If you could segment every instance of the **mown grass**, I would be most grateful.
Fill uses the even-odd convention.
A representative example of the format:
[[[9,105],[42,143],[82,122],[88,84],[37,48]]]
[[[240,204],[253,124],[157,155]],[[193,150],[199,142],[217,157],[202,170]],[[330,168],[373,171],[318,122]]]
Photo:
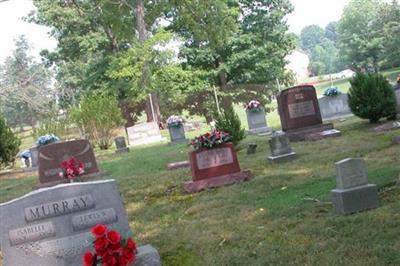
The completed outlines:
[[[98,155],[100,167],[110,174],[106,178],[114,178],[118,183],[135,237],[140,244],[150,243],[158,249],[164,265],[396,265],[400,265],[400,226],[400,187],[397,183],[400,178],[400,148],[390,144],[390,138],[399,134],[400,130],[379,134],[370,132],[370,125],[356,118],[334,122],[342,132],[344,136],[313,142],[292,143],[293,148],[298,154],[298,160],[280,165],[267,162],[266,157],[269,152],[266,137],[249,136],[237,147],[241,169],[251,170],[255,176],[252,181],[190,195],[183,192],[182,183],[191,179],[189,169],[170,171],[165,169],[166,163],[187,159],[188,146],[183,145],[171,145],[165,144],[133,148],[130,153],[117,155],[109,151]],[[370,182],[378,184],[380,208],[374,210],[345,216],[335,214],[330,201],[330,190],[335,187],[334,163],[346,157],[361,157],[365,159]],[[22,179],[0,180],[0,203],[29,192],[38,177],[30,177]],[[251,142],[258,143],[257,154],[245,155],[246,145]]]

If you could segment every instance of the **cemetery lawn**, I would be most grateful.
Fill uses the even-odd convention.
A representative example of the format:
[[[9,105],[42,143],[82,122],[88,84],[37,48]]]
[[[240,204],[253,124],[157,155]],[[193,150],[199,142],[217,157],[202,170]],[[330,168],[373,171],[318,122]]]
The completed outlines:
[[[400,147],[390,145],[390,138],[399,134],[400,130],[382,134],[376,134],[369,131],[370,125],[356,118],[340,122],[335,120],[335,127],[342,130],[343,136],[314,142],[293,143],[293,148],[298,154],[298,160],[278,165],[267,162],[266,157],[269,150],[265,137],[248,136],[239,146],[239,159],[242,169],[252,171],[255,177],[251,181],[191,195],[183,193],[182,183],[191,179],[190,170],[186,169],[168,171],[165,167],[167,163],[187,159],[188,148],[184,145],[166,145],[133,148],[129,154],[113,155],[113,150],[97,154],[100,167],[109,173],[108,178],[117,179],[135,238],[140,245],[149,243],[159,250],[163,265],[351,265],[400,265],[400,181]],[[347,157],[361,157],[365,159],[370,183],[378,184],[380,208],[374,210],[345,216],[335,214],[330,201],[330,190],[335,188],[334,163]],[[14,179],[0,179],[0,203],[28,193],[37,181],[37,176]],[[257,154],[246,156],[245,147],[251,142],[256,142],[258,146]]]

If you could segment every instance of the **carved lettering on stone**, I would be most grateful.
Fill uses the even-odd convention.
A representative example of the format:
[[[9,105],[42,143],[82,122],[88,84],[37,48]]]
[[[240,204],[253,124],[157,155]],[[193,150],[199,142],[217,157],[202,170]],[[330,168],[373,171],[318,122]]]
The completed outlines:
[[[52,222],[46,222],[44,223],[36,224],[29,226],[24,227],[15,229],[9,231],[9,237],[11,246],[19,245],[27,242],[31,242],[40,240],[46,238],[51,237],[56,235],[53,224]]]
[[[97,224],[108,224],[113,223],[117,221],[117,215],[115,209],[111,208],[107,208],[109,209],[105,209],[89,212],[88,212],[78,215],[73,216],[72,219],[72,224],[73,228],[75,231],[84,229],[89,228]]]
[[[314,106],[313,101],[305,101],[303,102],[296,103],[290,104],[288,105],[289,115],[291,119],[307,116],[314,115],[316,114]]]
[[[25,209],[25,215],[26,221],[30,222],[43,219],[66,214],[68,213],[75,212],[87,209],[94,208],[95,204],[93,199],[91,195],[88,194],[77,197],[69,198],[58,201],[43,204],[26,208]]]
[[[220,148],[216,149],[206,150],[197,154],[196,157],[199,171],[200,170],[215,167],[229,164],[233,163],[233,157],[230,149],[228,148]]]

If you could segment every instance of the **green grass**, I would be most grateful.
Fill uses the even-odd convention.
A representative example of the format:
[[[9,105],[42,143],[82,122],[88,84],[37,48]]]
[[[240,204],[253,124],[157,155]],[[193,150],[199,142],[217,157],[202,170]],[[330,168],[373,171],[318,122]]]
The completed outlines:
[[[165,144],[133,148],[130,153],[117,155],[110,151],[97,154],[100,167],[118,182],[134,235],[139,244],[151,244],[159,250],[164,265],[396,265],[400,265],[400,203],[400,186],[396,184],[400,177],[400,147],[390,145],[390,138],[399,134],[400,130],[379,134],[371,133],[369,124],[356,118],[352,118],[341,122],[335,121],[335,126],[341,130],[344,136],[313,142],[292,143],[293,148],[298,154],[298,159],[290,163],[274,164],[265,161],[269,150],[266,137],[249,136],[237,147],[241,169],[253,171],[255,177],[252,181],[190,195],[183,192],[182,183],[191,179],[189,169],[170,171],[165,169],[166,163],[187,159],[188,147],[184,145],[171,145]],[[361,157],[365,159],[370,182],[378,184],[380,208],[347,216],[336,215],[330,202],[330,190],[335,187],[334,163],[346,157]],[[0,180],[0,203],[29,192],[38,177],[29,177],[22,179]],[[246,145],[251,142],[258,143],[258,152],[253,155],[245,155]],[[272,126],[277,126],[274,116],[270,116]]]

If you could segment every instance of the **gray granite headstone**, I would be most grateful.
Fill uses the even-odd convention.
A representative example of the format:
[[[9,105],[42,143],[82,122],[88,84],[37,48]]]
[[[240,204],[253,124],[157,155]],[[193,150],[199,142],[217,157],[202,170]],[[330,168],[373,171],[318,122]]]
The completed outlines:
[[[265,109],[264,111],[263,107],[262,109],[256,112],[248,110],[246,110],[247,120],[248,121],[249,133],[254,134],[267,134],[271,132],[271,128],[267,126]]]
[[[318,99],[321,115],[323,119],[328,119],[346,117],[351,116],[353,115],[348,104],[348,95],[344,93],[345,94],[340,94],[336,96],[324,96]]]
[[[178,126],[168,126],[168,128],[170,136],[171,143],[175,143],[184,142],[186,141],[184,128],[182,124]]]
[[[129,152],[129,148],[126,146],[125,137],[121,136],[119,136],[114,139],[116,147],[117,148],[116,153]]]
[[[283,162],[288,161],[295,158],[296,157],[296,153],[292,151],[290,144],[289,138],[287,136],[284,132],[274,132],[271,139],[270,138],[269,143],[271,154],[268,158],[270,161],[275,162]]]
[[[82,265],[82,256],[88,250],[93,251],[90,239],[90,231],[93,226],[100,223],[105,224],[125,235],[129,231],[128,218],[121,199],[120,193],[114,180],[99,181],[80,183],[64,184],[49,188],[40,189],[0,205],[0,245],[2,253],[4,266],[32,266],[36,265],[45,266],[75,266]],[[143,257],[139,249],[138,257]],[[153,253],[146,248],[146,252]]]
[[[364,160],[362,159],[347,158],[336,163],[336,184],[337,188],[331,191],[333,205],[338,213],[347,214],[356,212],[368,209],[372,209],[378,207],[378,201],[377,186],[373,184],[369,184],[366,173]]]

